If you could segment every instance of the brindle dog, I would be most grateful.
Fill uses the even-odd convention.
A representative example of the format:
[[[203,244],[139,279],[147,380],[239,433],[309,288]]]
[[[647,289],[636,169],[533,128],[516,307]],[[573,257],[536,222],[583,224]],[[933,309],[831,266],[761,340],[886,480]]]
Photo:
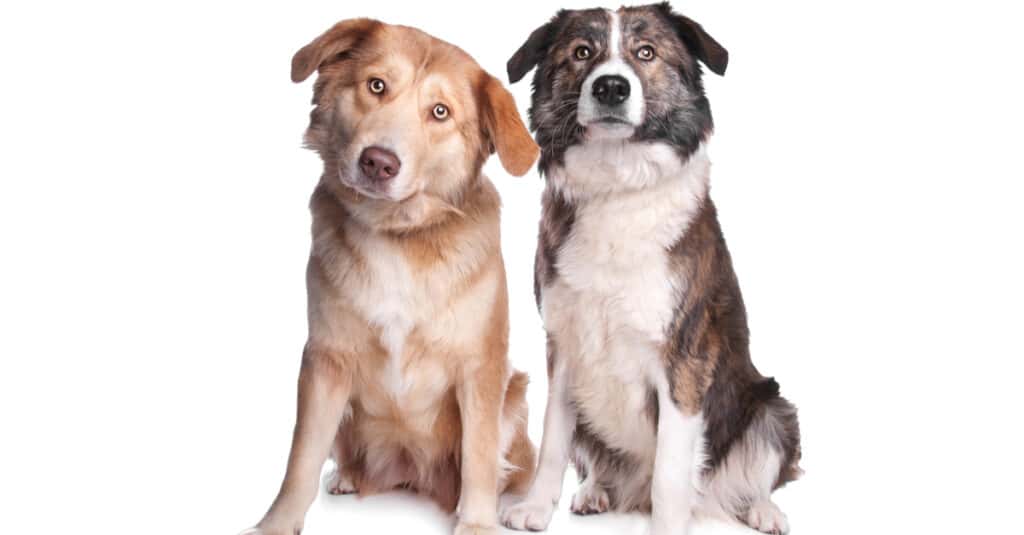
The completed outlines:
[[[614,509],[652,511],[654,535],[686,533],[694,510],[738,520],[766,533],[788,532],[787,518],[771,500],[772,491],[799,477],[800,439],[795,407],[780,396],[777,382],[760,374],[751,361],[746,316],[741,293],[708,190],[709,163],[706,148],[714,126],[703,86],[701,63],[717,74],[724,74],[729,54],[697,23],[662,4],[609,10],[563,11],[533,33],[507,64],[510,78],[515,83],[536,66],[530,122],[542,151],[540,169],[547,181],[536,261],[535,292],[548,335],[549,397],[538,473],[525,500],[503,511],[502,522],[515,529],[545,529],[560,495],[562,476],[571,458],[582,480],[571,509],[582,515]]]

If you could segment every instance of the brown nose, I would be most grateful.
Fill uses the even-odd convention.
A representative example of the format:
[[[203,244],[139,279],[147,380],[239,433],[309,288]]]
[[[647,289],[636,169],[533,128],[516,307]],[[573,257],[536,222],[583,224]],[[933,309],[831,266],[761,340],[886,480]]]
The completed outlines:
[[[382,181],[391,179],[397,175],[401,167],[401,163],[399,159],[393,152],[376,146],[373,146],[365,149],[360,156],[359,161],[359,166],[364,175],[371,180],[378,180]]]

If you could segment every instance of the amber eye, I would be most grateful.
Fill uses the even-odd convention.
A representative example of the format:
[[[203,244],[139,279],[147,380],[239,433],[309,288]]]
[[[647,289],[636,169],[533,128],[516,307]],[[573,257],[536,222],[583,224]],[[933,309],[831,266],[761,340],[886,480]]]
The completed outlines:
[[[433,109],[433,116],[438,120],[442,121],[446,120],[449,116],[449,111],[448,107],[443,104],[437,104]]]
[[[652,46],[644,46],[637,50],[636,54],[638,59],[645,61],[649,61],[653,60],[655,56],[655,52]]]
[[[585,60],[589,59],[591,55],[591,51],[589,47],[585,46],[580,46],[575,49],[574,53],[574,57],[578,60]]]
[[[386,90],[386,85],[384,81],[378,78],[373,78],[368,82],[368,86],[371,93],[377,94],[381,94]]]

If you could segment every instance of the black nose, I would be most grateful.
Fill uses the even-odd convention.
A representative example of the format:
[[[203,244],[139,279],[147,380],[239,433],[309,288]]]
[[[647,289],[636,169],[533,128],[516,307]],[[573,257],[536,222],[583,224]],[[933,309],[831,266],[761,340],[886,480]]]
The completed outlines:
[[[608,106],[619,105],[628,99],[631,90],[629,82],[623,77],[618,75],[605,75],[598,78],[593,84],[592,93],[595,98],[602,104]]]
[[[371,180],[387,180],[392,178],[398,174],[401,167],[401,163],[399,159],[393,152],[376,146],[365,148],[359,158],[359,166],[364,175]]]

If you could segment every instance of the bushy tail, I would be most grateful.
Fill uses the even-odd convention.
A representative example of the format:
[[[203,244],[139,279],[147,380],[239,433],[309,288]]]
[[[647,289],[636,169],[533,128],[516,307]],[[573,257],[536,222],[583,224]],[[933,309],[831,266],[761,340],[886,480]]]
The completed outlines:
[[[526,393],[529,379],[526,373],[515,371],[511,377],[506,390],[503,408],[503,445],[507,445],[502,465],[505,469],[504,488],[502,492],[521,495],[526,493],[532,480],[535,464],[535,449],[528,436],[528,409],[526,401]]]
[[[778,384],[772,379],[767,379],[752,386],[749,394],[757,400],[758,407],[740,439],[735,442],[719,465],[714,467],[706,480],[700,512],[705,515],[731,520],[744,518],[751,506],[769,500],[773,491],[798,478],[803,473],[798,464],[801,456],[800,433],[796,407],[778,394]]]

